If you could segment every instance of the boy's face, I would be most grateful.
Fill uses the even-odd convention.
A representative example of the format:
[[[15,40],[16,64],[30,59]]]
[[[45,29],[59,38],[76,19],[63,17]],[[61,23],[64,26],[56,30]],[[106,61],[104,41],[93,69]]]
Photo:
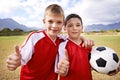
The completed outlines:
[[[80,20],[77,18],[71,18],[71,19],[67,21],[67,23],[65,27],[65,29],[67,32],[69,36],[69,38],[73,39],[77,39],[80,38],[80,35],[82,31],[83,27]]]
[[[52,38],[56,38],[56,35],[60,33],[63,26],[64,21],[64,17],[61,15],[56,15],[52,13],[50,13],[46,15],[44,20],[43,21],[47,29],[47,34]]]

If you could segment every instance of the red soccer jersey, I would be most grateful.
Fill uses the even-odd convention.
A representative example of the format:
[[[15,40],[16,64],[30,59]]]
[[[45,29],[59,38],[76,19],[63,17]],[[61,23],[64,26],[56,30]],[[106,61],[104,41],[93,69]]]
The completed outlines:
[[[22,59],[22,63],[23,65],[21,69],[20,80],[57,80],[57,75],[58,74],[54,73],[54,68],[55,58],[58,51],[58,47],[61,41],[63,41],[63,39],[60,39],[58,36],[55,41],[55,42],[50,39],[46,34],[45,31],[38,31],[40,32],[35,32],[30,34],[24,44],[21,49]]]
[[[62,42],[59,47],[59,53],[60,51],[59,56],[59,60],[62,55],[63,57],[63,52],[65,52],[61,50],[65,50],[62,48],[66,48],[67,49],[69,58],[70,66],[68,73],[69,74],[65,77],[60,77],[60,80],[92,80],[91,69],[89,62],[89,54],[91,50],[91,48],[88,49],[87,47],[87,49],[83,47],[82,48],[82,43],[79,45],[78,45],[72,41],[71,40],[67,40],[69,41]]]

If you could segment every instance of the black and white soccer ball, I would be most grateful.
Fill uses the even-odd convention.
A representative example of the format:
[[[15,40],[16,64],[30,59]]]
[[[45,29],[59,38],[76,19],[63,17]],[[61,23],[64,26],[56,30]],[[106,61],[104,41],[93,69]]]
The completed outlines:
[[[98,46],[100,47],[93,48],[91,51],[91,53],[89,57],[90,61],[89,59],[91,67],[96,71],[100,73],[107,74],[114,72],[118,67],[119,65],[119,58],[116,52],[112,49],[108,47],[104,46]]]

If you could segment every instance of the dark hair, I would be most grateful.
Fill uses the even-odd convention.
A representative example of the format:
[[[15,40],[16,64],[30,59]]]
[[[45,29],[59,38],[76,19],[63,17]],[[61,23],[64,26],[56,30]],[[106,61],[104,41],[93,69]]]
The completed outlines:
[[[65,27],[66,25],[68,20],[70,20],[72,18],[78,18],[80,20],[82,25],[83,25],[82,19],[79,15],[75,14],[70,14],[66,17],[65,21],[64,25],[65,23]]]

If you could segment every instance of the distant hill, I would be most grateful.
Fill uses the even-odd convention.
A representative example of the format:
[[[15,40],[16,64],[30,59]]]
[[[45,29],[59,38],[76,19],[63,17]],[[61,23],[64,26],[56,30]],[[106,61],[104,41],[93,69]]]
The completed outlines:
[[[36,28],[28,28],[27,26],[20,24],[14,20],[10,18],[6,18],[4,19],[0,19],[0,30],[2,30],[4,28],[8,28],[12,30],[17,28],[21,29],[25,31],[29,31],[34,29]]]
[[[88,25],[85,27],[85,31],[89,32],[92,31],[99,31],[104,30],[105,31],[110,30],[114,30],[119,29],[120,31],[120,22],[116,23],[110,24],[107,25],[99,24]]]
[[[34,28],[30,28],[27,26],[20,24],[14,20],[10,18],[6,18],[4,19],[0,19],[0,30],[2,30],[4,28],[8,28],[12,30],[17,28],[21,29],[25,31],[35,30],[39,30],[40,29],[33,27]],[[88,32],[93,31],[97,31],[106,30],[104,31],[109,30],[114,30],[119,29],[120,31],[120,22],[117,23],[105,25],[101,24],[94,24],[85,26],[85,31]]]

